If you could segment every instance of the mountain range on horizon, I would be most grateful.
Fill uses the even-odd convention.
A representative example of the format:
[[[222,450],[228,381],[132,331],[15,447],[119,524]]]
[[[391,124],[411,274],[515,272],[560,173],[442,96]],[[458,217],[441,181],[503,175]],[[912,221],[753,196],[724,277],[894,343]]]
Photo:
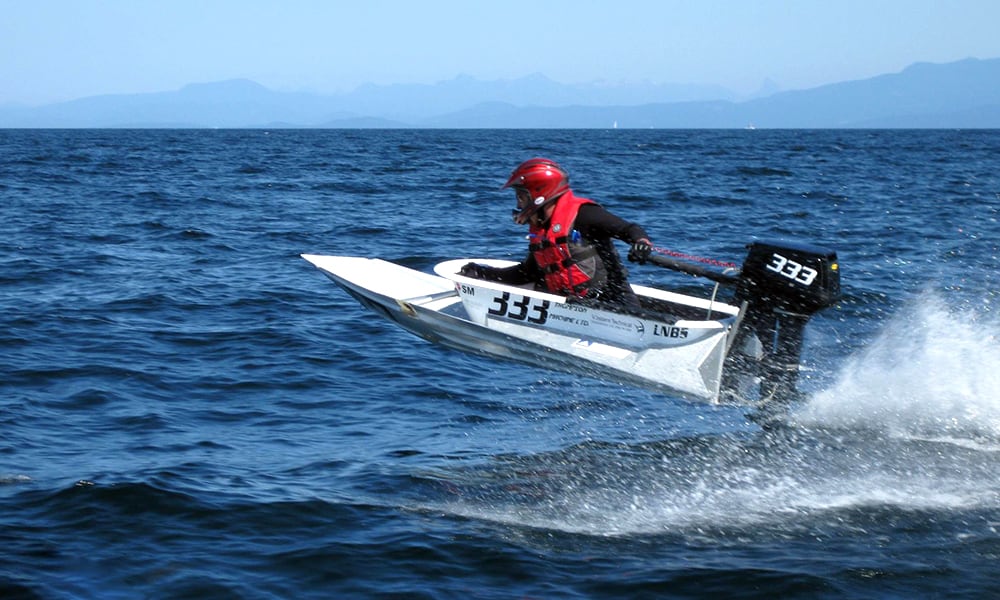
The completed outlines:
[[[1000,59],[966,59],[946,64],[916,63],[896,73],[793,91],[776,91],[769,82],[753,97],[742,99],[723,87],[674,84],[560,84],[538,74],[514,80],[483,81],[465,75],[434,84],[364,85],[349,93],[334,95],[274,91],[250,80],[236,80],[188,85],[177,91],[140,94],[102,95],[35,107],[0,107],[0,128],[614,128],[1000,128]]]

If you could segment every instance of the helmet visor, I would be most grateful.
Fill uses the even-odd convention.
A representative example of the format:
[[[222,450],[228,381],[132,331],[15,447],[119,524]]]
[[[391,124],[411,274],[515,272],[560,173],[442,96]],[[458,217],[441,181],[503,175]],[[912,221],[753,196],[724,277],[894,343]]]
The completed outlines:
[[[535,205],[531,194],[528,189],[522,186],[513,186],[516,197],[516,206],[512,211],[512,217],[518,224],[523,224],[533,211]]]

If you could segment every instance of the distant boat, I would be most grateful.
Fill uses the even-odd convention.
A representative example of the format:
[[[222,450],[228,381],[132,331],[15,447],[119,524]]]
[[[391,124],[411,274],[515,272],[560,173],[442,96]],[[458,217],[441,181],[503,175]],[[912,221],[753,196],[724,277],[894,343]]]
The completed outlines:
[[[618,127],[618,123],[616,119],[613,123],[613,129],[617,129]]]
[[[754,130],[756,129],[755,125],[751,122],[745,128],[745,129],[750,130]]]

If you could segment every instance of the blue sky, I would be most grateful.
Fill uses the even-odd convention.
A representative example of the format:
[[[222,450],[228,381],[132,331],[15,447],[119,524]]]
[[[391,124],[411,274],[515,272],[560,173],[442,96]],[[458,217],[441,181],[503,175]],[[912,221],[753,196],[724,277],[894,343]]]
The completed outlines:
[[[995,0],[615,0],[456,1],[434,0],[93,0],[0,0],[0,103],[41,104],[100,94],[170,91],[191,83],[247,78],[279,91],[346,92],[364,83],[432,83],[465,74],[481,79],[511,79],[539,72],[564,84],[595,81],[718,84],[742,93],[753,92],[769,77],[783,89],[797,89],[898,71],[915,62],[949,62],[969,57],[1000,58],[1000,3]]]

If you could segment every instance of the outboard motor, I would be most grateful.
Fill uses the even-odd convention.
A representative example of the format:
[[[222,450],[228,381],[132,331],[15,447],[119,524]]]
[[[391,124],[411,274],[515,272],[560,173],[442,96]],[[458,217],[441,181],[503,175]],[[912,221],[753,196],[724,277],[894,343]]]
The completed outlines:
[[[788,242],[753,242],[748,247],[749,251],[737,281],[736,302],[747,304],[743,323],[728,360],[736,363],[725,372],[756,374],[760,379],[760,400],[786,402],[795,398],[804,327],[813,314],[836,303],[841,296],[839,268],[835,251],[812,245]],[[728,379],[723,385],[732,390],[736,382]]]

